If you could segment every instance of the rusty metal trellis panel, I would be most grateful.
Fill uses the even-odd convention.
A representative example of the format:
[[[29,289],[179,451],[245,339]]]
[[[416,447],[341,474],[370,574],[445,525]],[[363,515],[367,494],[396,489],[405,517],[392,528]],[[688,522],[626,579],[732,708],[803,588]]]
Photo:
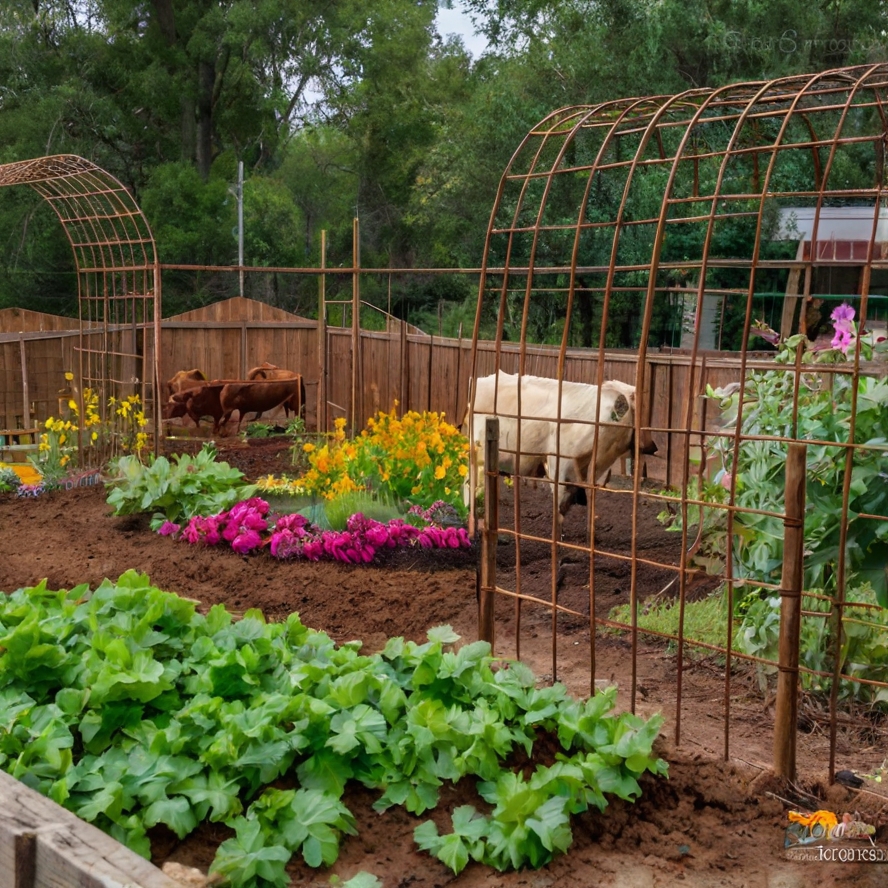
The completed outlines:
[[[673,572],[682,613],[689,585],[700,574],[688,555],[694,541],[688,537],[689,483],[705,475],[705,458],[698,466],[691,456],[707,452],[720,433],[735,462],[742,442],[739,419],[729,437],[714,428],[703,398],[714,360],[735,334],[741,386],[753,371],[757,313],[770,304],[771,325],[786,337],[799,331],[813,339],[838,297],[855,300],[859,330],[884,322],[888,292],[888,216],[885,169],[888,140],[888,64],[873,64],[666,96],[639,97],[556,110],[529,131],[502,176],[488,226],[473,337],[472,377],[485,376],[492,367],[477,349],[483,328],[496,324],[494,368],[533,376],[533,349],[544,342],[560,348],[555,377],[565,381],[568,355],[579,347],[599,353],[586,383],[605,382],[605,348],[616,344],[638,349],[633,380],[636,387],[636,448],[645,429],[679,465],[679,510],[684,517],[680,562],[661,566]],[[595,676],[595,626],[609,621],[596,611],[596,562],[609,555],[596,546],[593,519],[587,542],[560,540],[554,514],[550,539],[552,571],[547,581],[521,576],[521,548],[531,539],[521,527],[521,484],[514,484],[514,527],[500,527],[500,558],[506,537],[514,544],[514,575],[492,579],[497,594],[514,603],[516,632],[509,652],[521,656],[521,609],[539,608],[551,614],[552,675],[558,675],[559,614],[586,615],[589,620],[590,689]],[[662,503],[663,495],[643,483],[645,462],[637,449],[632,462],[631,623],[632,654],[631,705],[636,701],[637,616],[641,597],[658,590],[638,588],[637,569],[645,560],[637,547],[638,513],[643,503]],[[653,353],[667,350],[688,356],[687,374],[666,403],[652,402]],[[566,553],[588,559],[588,602],[582,607],[565,603],[559,592],[558,567]],[[841,618],[845,606],[844,571],[850,481],[855,449],[853,419],[847,440],[839,444],[846,459],[838,595],[833,607]],[[863,365],[859,343],[848,361],[828,370],[848,377],[855,404],[859,377],[885,371]],[[729,750],[732,648],[729,636],[722,647],[726,657],[724,688],[725,756]],[[675,739],[681,738],[683,623],[679,623]],[[722,580],[731,602],[735,584],[729,545]],[[726,510],[730,541],[737,507],[734,486]],[[616,317],[631,330],[632,342],[617,341]],[[782,365],[792,375],[796,401],[802,376],[800,368]],[[659,318],[678,318],[667,342]],[[595,509],[596,485],[587,480],[590,516]],[[517,362],[504,343],[520,343]]]
[[[134,394],[140,398],[145,415],[154,418],[155,448],[159,437],[159,410],[155,409],[158,385],[159,339],[161,298],[156,249],[150,227],[129,191],[114,177],[85,158],[71,155],[57,155],[0,165],[0,186],[28,185],[40,195],[56,213],[71,246],[77,272],[80,330],[77,367],[71,368],[76,377],[80,417],[84,416],[83,392],[88,388],[98,395],[98,411],[104,428],[111,429],[111,436],[88,449],[80,440],[81,463],[90,458],[96,465],[120,453],[132,428],[129,418],[119,416],[115,406]]]

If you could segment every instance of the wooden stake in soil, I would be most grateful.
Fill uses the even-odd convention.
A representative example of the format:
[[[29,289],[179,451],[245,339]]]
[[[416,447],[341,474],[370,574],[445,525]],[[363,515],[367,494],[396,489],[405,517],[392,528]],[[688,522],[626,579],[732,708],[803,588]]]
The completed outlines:
[[[479,638],[489,643],[493,652],[495,636],[494,625],[494,604],[496,581],[496,561],[498,537],[498,477],[499,455],[499,419],[492,417],[485,421],[485,438],[484,461],[485,470],[484,487],[484,525],[482,531],[481,573],[479,591]]]
[[[798,714],[798,665],[799,661],[801,600],[803,581],[803,561],[806,461],[807,444],[793,442],[788,445],[785,488],[784,555],[781,582],[781,614],[779,644],[779,668],[777,686],[774,738],[774,768],[777,775],[792,782],[796,776],[796,738]]]

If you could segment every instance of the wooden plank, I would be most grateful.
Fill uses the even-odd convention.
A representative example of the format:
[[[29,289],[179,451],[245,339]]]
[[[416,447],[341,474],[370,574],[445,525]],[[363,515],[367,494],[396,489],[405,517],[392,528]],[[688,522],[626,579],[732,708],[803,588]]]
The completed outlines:
[[[165,876],[159,869],[94,826],[82,821],[73,814],[5,773],[0,772],[0,887],[7,888],[142,888],[180,888],[178,883]]]

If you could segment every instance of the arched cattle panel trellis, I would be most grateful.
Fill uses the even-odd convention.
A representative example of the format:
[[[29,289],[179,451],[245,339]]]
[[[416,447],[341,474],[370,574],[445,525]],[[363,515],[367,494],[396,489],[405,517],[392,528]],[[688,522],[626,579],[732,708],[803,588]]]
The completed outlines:
[[[499,371],[596,384],[615,378],[636,385],[635,446],[639,449],[647,431],[673,465],[667,477],[679,492],[676,510],[683,519],[681,550],[667,569],[683,609],[687,589],[699,576],[688,514],[697,506],[688,485],[712,479],[711,457],[718,447],[732,466],[748,440],[742,399],[732,428],[717,427],[717,407],[703,397],[706,386],[747,385],[753,375],[774,366],[765,339],[755,336],[771,327],[786,339],[797,333],[829,350],[831,311],[844,301],[854,306],[858,331],[885,330],[888,313],[888,211],[885,206],[885,149],[888,142],[888,65],[876,64],[666,96],[631,98],[555,111],[529,131],[501,178],[487,233],[473,341],[496,338],[493,352],[473,351],[473,379]],[[596,565],[621,556],[598,545],[591,518],[587,540],[560,539],[553,501],[550,545],[552,569],[544,583],[521,575],[522,553],[540,541],[522,528],[523,484],[514,484],[514,527],[500,527],[499,563],[503,562],[503,536],[512,537],[515,569],[504,575],[490,551],[483,553],[485,591],[514,601],[516,655],[520,656],[522,607],[541,605],[552,615],[552,670],[557,673],[558,625],[563,617],[588,619],[592,678],[595,670]],[[834,596],[828,606],[841,618],[848,568],[850,483],[861,448],[855,441],[855,412],[861,376],[884,375],[884,365],[867,364],[859,337],[853,349],[821,379],[847,379],[852,418],[839,450],[845,465]],[[639,587],[638,515],[643,505],[665,499],[645,487],[643,454],[635,449],[631,489],[621,491],[632,498],[630,599],[634,622],[640,597],[658,590]],[[778,436],[781,448],[804,439],[794,412],[807,379],[799,366],[788,368],[788,431]],[[566,600],[562,586],[565,558],[588,559],[588,601]],[[514,395],[496,390],[494,411],[503,420],[522,413],[520,385]],[[555,430],[549,454],[563,452],[562,400],[554,394],[549,408]],[[721,581],[731,595],[745,591],[728,546]],[[735,477],[725,511],[728,541],[735,538],[735,517],[742,514]],[[663,350],[683,355],[686,363],[665,381],[655,358]],[[545,372],[534,345],[558,345],[557,372]],[[543,445],[521,442],[528,429],[512,422],[508,447],[521,452]],[[608,428],[604,419],[591,428],[593,464]],[[602,490],[584,477],[591,515]],[[473,429],[476,456],[484,442],[480,425]],[[675,732],[680,724],[681,689],[679,684]],[[726,676],[726,727],[730,683]],[[724,640],[730,665],[731,638]]]
[[[99,464],[119,452],[130,420],[117,414],[116,405],[133,395],[139,395],[146,416],[154,416],[155,443],[158,439],[159,411],[153,408],[157,391],[161,294],[157,254],[150,226],[128,190],[113,176],[86,159],[72,155],[57,155],[0,165],[0,186],[28,185],[41,195],[57,215],[71,246],[77,271],[80,330],[78,348],[79,366],[72,368],[78,383],[79,416],[84,416],[83,392],[88,388],[98,395],[97,409],[104,428],[113,430],[109,439],[87,448],[80,441],[81,464],[88,458]]]

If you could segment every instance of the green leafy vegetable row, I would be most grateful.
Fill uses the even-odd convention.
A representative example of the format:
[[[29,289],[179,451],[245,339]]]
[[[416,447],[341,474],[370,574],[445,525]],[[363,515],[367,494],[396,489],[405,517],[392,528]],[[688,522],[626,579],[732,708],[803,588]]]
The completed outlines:
[[[236,886],[286,886],[286,865],[294,853],[316,868],[335,862],[342,836],[355,833],[355,820],[341,800],[348,780],[379,790],[377,811],[397,804],[418,815],[436,806],[441,783],[475,775],[489,812],[463,807],[453,812],[453,835],[439,836],[432,822],[416,829],[416,841],[458,873],[471,858],[501,869],[542,865],[571,844],[570,816],[592,806],[603,810],[608,795],[637,799],[641,773],[666,774],[666,764],[651,753],[661,720],[612,713],[615,692],[604,692],[585,702],[572,699],[561,685],[537,689],[533,674],[522,664],[493,661],[486,642],[451,648],[458,638],[448,626],[432,630],[423,645],[392,638],[380,654],[361,656],[359,641],[337,646],[326,634],[306,628],[295,613],[282,623],[267,624],[258,610],[236,621],[219,605],[202,616],[192,602],[155,588],[146,576],[131,571],[94,589],[48,590],[45,583],[0,597],[0,767],[146,856],[151,854],[147,830],[162,822],[182,838],[205,820],[229,824],[237,833],[220,847],[212,868]],[[563,752],[550,767],[538,767],[527,779],[503,766],[517,748],[530,755],[541,731],[558,737]]]

